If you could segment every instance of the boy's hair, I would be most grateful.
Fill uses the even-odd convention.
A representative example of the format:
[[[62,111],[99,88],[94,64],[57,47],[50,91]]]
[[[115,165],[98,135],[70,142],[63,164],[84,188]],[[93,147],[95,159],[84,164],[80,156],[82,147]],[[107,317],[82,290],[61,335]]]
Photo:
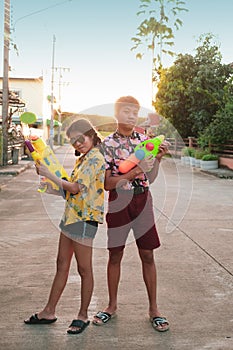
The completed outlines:
[[[140,108],[140,104],[139,104],[138,100],[131,96],[122,96],[116,100],[114,108],[115,112],[115,116],[117,116],[120,109],[121,108],[126,105],[133,105],[139,108]]]

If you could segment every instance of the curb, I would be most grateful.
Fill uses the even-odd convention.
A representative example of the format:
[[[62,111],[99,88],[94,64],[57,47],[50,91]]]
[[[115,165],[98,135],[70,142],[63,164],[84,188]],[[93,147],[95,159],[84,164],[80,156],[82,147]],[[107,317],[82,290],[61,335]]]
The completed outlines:
[[[1,168],[0,169],[0,190],[1,192],[2,188],[6,186],[7,182],[11,180],[14,176],[15,177],[21,173],[32,167],[34,163],[33,161],[27,161],[27,163],[23,164],[11,165]]]
[[[8,166],[5,168],[0,169],[0,176],[10,175],[15,176],[16,176],[22,172],[29,168],[33,165],[33,162],[30,161],[26,164],[20,164]]]

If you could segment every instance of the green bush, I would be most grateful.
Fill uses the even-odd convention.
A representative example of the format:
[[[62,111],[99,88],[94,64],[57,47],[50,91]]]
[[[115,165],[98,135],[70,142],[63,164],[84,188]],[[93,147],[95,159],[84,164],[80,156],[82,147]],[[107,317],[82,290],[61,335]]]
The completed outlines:
[[[189,147],[184,147],[181,151],[182,156],[185,156],[190,157],[192,152],[193,148]]]
[[[207,161],[218,160],[218,155],[212,154],[205,154],[202,158],[203,161]]]
[[[193,148],[189,148],[189,156],[194,158],[195,156],[195,149]]]
[[[225,144],[230,140],[232,139],[233,131],[233,105],[232,100],[231,102],[226,104],[224,109],[223,110],[219,110],[214,117],[214,119],[205,129],[199,136],[198,138],[198,142],[199,146],[203,148],[207,147],[211,144],[218,145],[220,146]]]
[[[201,158],[209,152],[205,150],[203,150],[197,149],[196,148],[194,157],[197,159],[203,159]]]

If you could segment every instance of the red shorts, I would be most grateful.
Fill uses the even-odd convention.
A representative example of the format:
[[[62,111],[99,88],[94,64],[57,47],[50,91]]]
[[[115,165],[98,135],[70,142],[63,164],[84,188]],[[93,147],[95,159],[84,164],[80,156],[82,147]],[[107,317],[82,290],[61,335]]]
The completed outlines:
[[[151,194],[149,190],[139,194],[135,194],[131,191],[117,190],[119,191],[113,190],[109,192],[108,213],[107,211],[106,220],[108,228],[107,232],[108,236],[108,249],[120,251],[124,249],[129,232],[132,229],[136,243],[139,249],[152,250],[159,247],[160,243],[155,224],[152,199]]]

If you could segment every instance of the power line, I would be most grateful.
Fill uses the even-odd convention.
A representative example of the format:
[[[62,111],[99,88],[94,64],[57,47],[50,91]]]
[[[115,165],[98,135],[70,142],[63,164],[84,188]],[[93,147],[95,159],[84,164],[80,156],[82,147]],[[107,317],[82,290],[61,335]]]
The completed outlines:
[[[15,29],[16,23],[25,18],[31,16],[45,11],[51,8],[53,8],[61,5],[68,2],[73,1],[71,0],[65,0],[67,1],[63,1],[47,7],[36,11],[23,16],[17,19],[14,23],[12,30],[14,31]]]

